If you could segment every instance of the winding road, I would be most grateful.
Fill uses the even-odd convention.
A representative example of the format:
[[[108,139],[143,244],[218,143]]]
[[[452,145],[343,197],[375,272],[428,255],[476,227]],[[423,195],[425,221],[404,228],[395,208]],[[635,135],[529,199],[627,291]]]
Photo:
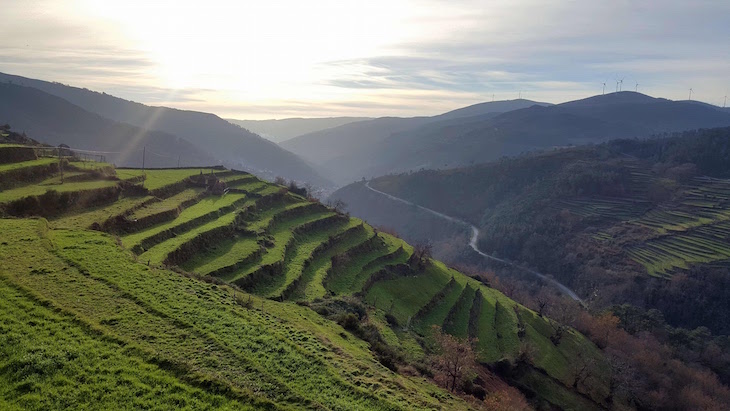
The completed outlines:
[[[479,229],[475,226],[468,222],[439,212],[411,202],[376,189],[370,186],[370,181],[366,181],[365,187],[374,192],[384,196],[392,200],[416,207],[424,211],[450,221],[470,228],[472,233],[469,244],[472,249],[480,255],[484,257],[519,269],[527,272],[549,283],[557,288],[562,292],[581,304],[585,305],[584,301],[572,290],[563,284],[552,278],[546,275],[531,269],[519,265],[513,262],[490,255],[480,250],[477,246],[477,242],[479,235]]]

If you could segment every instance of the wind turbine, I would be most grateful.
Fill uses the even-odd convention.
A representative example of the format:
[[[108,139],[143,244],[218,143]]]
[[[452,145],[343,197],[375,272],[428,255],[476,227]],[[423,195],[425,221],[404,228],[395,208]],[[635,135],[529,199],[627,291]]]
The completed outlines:
[[[689,100],[691,101],[692,94],[693,90],[691,87],[689,90]]]
[[[637,82],[636,81],[635,92],[638,92],[638,87],[639,83]]]
[[[724,99],[723,108],[726,108],[727,99],[727,95],[725,95]]]
[[[603,88],[602,95],[605,95],[606,82],[601,83],[603,84]]]
[[[620,86],[619,87],[619,91],[623,91],[622,90],[623,79],[624,81],[623,77],[619,82]]]

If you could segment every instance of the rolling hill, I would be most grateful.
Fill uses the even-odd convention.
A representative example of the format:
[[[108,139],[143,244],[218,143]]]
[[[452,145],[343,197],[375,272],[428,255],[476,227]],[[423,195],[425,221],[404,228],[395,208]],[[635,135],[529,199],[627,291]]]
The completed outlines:
[[[618,138],[647,137],[654,134],[704,128],[730,126],[730,113],[711,105],[654,98],[635,92],[620,92],[549,106],[535,104],[524,108],[495,113],[435,121],[425,120],[397,130],[389,129],[389,135],[380,134],[380,138],[374,139],[366,146],[360,145],[348,152],[338,149],[339,157],[321,158],[308,153],[325,141],[311,139],[309,148],[295,147],[296,137],[283,145],[323,168],[340,183],[392,173],[424,169],[437,169],[461,167],[488,162],[499,158],[547,148],[596,143]],[[338,136],[338,129],[327,130],[333,140]],[[341,136],[347,135],[340,129]]]
[[[410,364],[425,363],[431,347],[430,327],[436,324],[455,337],[477,337],[478,360],[495,367],[507,381],[529,393],[535,406],[569,409],[603,409],[610,397],[610,367],[596,346],[575,330],[565,329],[555,343],[556,323],[518,304],[497,291],[417,252],[402,240],[374,229],[368,224],[245,173],[222,168],[116,169],[106,164],[76,162],[75,158],[30,158],[37,149],[0,145],[0,181],[13,182],[0,191],[0,258],[7,262],[0,269],[0,342],[1,404],[29,408],[104,406],[161,408],[172,403],[184,407],[295,409],[468,409],[470,404],[436,387],[426,375],[392,372]],[[91,391],[109,393],[98,399],[77,389],[80,380]]]
[[[65,85],[0,73],[0,82],[9,82],[35,88],[68,101],[88,111],[112,120],[155,131],[159,131],[173,135],[185,140],[203,150],[216,160],[237,168],[249,170],[268,178],[280,176],[325,187],[329,182],[298,157],[275,144],[257,135],[224,120],[213,114],[162,107],[152,107],[119,98],[106,94]],[[18,122],[11,119],[11,124]]]
[[[691,329],[702,326],[722,335],[730,332],[726,318],[730,311],[725,293],[730,256],[728,237],[730,170],[730,127],[681,133],[665,138],[645,140],[618,140],[595,146],[560,149],[461,169],[430,171],[377,178],[370,183],[379,190],[469,222],[480,227],[479,245],[482,250],[529,266],[553,275],[576,290],[599,307],[628,303],[647,309],[660,309],[669,323]],[[357,183],[339,190],[333,196],[353,205],[351,212],[376,224],[386,224],[403,233],[406,238],[435,236],[448,243],[457,237],[446,228],[444,234],[433,230],[423,233],[413,229],[420,213],[407,208],[393,208],[392,203]],[[465,260],[465,255],[457,255],[456,260]]]
[[[357,121],[369,120],[371,118],[363,117],[333,117],[329,118],[295,118],[260,120],[246,120],[226,119],[228,121],[251,131],[263,137],[276,143],[282,142],[298,136],[315,132],[322,130],[340,126]]]
[[[106,160],[121,166],[142,166],[143,148],[148,147],[145,159],[147,167],[177,166],[179,161],[181,166],[190,166],[216,163],[210,155],[187,141],[163,132],[145,130],[126,124],[113,121],[89,112],[62,99],[33,88],[0,82],[0,124],[10,123],[18,131],[24,131],[43,143],[54,145],[65,144],[73,148],[105,152]]]
[[[546,105],[546,103],[539,103],[527,100],[514,100],[483,103],[451,111],[437,116],[408,118],[387,117],[352,123],[300,136],[283,142],[282,146],[321,168],[322,172],[338,183],[347,183],[358,179],[365,175],[380,175],[378,170],[370,170],[369,166],[376,157],[383,154],[380,150],[384,144],[388,144],[392,135],[410,130],[419,130],[439,127],[440,123],[446,124],[459,123],[459,119],[481,116],[488,119],[502,112],[538,105]]]

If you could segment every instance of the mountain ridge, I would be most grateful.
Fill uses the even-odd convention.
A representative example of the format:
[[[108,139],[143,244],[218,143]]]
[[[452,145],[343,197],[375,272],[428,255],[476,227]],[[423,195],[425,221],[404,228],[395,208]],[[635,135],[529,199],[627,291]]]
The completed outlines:
[[[119,122],[126,123],[142,128],[161,131],[178,136],[201,148],[217,159],[237,168],[243,168],[255,171],[272,179],[278,175],[298,181],[304,181],[321,186],[330,185],[329,181],[321,176],[305,162],[294,154],[259,136],[222,119],[215,114],[170,108],[149,106],[110,95],[76,87],[18,76],[0,73],[0,81],[29,86],[64,99],[88,111]]]

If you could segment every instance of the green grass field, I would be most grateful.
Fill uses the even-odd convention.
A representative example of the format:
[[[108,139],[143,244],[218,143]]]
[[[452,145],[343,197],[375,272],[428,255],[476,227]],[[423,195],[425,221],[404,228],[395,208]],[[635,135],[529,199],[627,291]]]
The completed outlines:
[[[130,219],[135,220],[151,216],[160,213],[181,208],[182,203],[193,200],[203,193],[204,189],[196,187],[186,189],[175,195],[160,201],[151,203],[142,208],[139,209],[129,215]]]
[[[147,189],[152,190],[158,189],[178,182],[188,177],[199,175],[200,173],[207,174],[220,170],[213,170],[209,168],[195,168],[189,169],[185,169],[149,169],[145,170],[137,169],[117,169],[117,176],[121,179],[125,179],[134,177],[145,176],[144,185]]]
[[[222,177],[252,194],[202,195],[203,190],[179,183],[198,170],[147,170],[146,188],[174,186],[183,190],[165,199],[124,194],[113,204],[60,215],[51,221],[0,219],[0,257],[13,262],[0,268],[0,295],[24,307],[24,316],[0,313],[0,325],[49,353],[51,371],[42,370],[28,377],[31,385],[24,385],[0,365],[0,379],[8,381],[5,397],[31,408],[92,407],[92,401],[74,391],[79,378],[92,378],[88,392],[101,392],[98,404],[118,403],[124,408],[164,408],[165,403],[191,409],[262,407],[273,409],[467,409],[467,405],[439,389],[430,380],[393,373],[375,360],[367,344],[297,301],[317,302],[348,296],[361,298],[382,338],[410,359],[423,359],[433,324],[459,337],[477,336],[480,360],[491,362],[515,358],[525,344],[537,346],[535,368],[563,384],[564,396],[572,396],[566,363],[575,360],[577,351],[594,359],[596,392],[581,393],[601,402],[606,396],[605,360],[588,340],[572,331],[558,347],[550,343],[551,324],[498,292],[434,260],[420,270],[407,265],[414,250],[402,240],[375,230],[360,220],[347,217],[243,173],[227,173]],[[101,354],[71,365],[50,337],[52,329],[27,337],[26,317],[32,315],[67,319],[59,334]],[[123,221],[160,221],[154,217],[162,213],[165,221],[119,237],[86,228],[118,217]],[[180,261],[187,275],[168,270],[164,261]],[[95,377],[93,370],[106,369],[106,363],[119,373]],[[13,351],[0,361],[27,358],[25,351]],[[182,261],[167,258],[181,249],[190,254]],[[130,177],[142,170],[118,170],[119,178]],[[76,183],[79,187],[116,181],[96,180]],[[217,286],[199,280],[205,275],[216,276]],[[391,313],[399,325],[388,325],[385,315]],[[517,336],[520,322],[525,322],[525,335]],[[127,384],[115,389],[116,376]],[[144,389],[134,390],[139,381],[146,381]],[[46,357],[40,357],[38,367],[46,367]],[[39,321],[45,327],[51,327],[50,320]],[[138,366],[139,375],[128,372]]]
[[[29,168],[34,167],[45,166],[51,164],[58,163],[58,159],[50,158],[39,158],[41,159],[34,160],[15,163],[0,164],[0,178],[2,178],[2,175],[7,172],[17,170],[23,168]]]
[[[53,177],[46,180],[41,184],[25,186],[3,191],[0,191],[0,203],[5,203],[31,196],[38,196],[42,195],[48,191],[54,190],[60,193],[91,190],[108,187],[113,187],[117,185],[116,181],[103,180],[76,182],[65,182],[62,185],[57,177]]]

